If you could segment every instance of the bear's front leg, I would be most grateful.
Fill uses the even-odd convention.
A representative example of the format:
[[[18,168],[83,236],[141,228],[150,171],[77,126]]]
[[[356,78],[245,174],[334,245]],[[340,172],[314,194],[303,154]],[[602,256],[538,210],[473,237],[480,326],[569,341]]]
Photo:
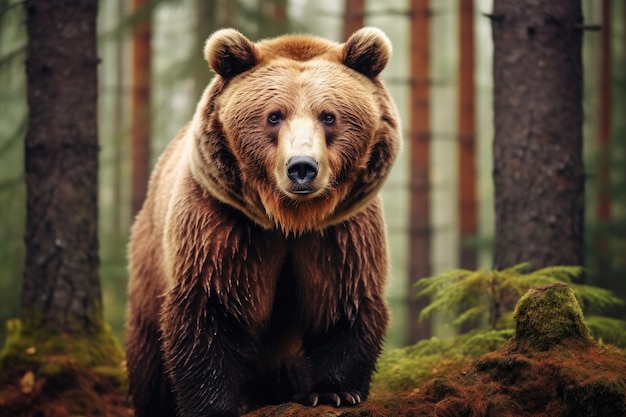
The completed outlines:
[[[307,405],[322,403],[336,405],[356,405],[367,398],[372,374],[381,349],[388,320],[388,311],[383,297],[387,271],[387,250],[381,212],[378,206],[373,206],[349,220],[325,230],[323,234],[312,234],[303,236],[296,246],[294,255],[299,285],[302,289],[303,314],[310,327],[303,338],[305,353],[310,363],[314,380],[311,392],[300,395],[296,400]]]
[[[234,417],[238,416],[238,397],[243,378],[251,367],[255,356],[251,334],[236,317],[224,308],[216,298],[200,285],[192,285],[188,288],[183,283],[171,290],[167,295],[161,317],[163,340],[163,354],[168,377],[176,397],[177,408],[179,417],[200,417],[215,416]]]
[[[247,381],[258,359],[259,340],[262,330],[269,320],[276,282],[286,251],[284,240],[278,233],[263,230],[230,208],[209,199],[202,202],[202,206],[181,205],[183,211],[176,216],[180,221],[169,230],[165,240],[170,243],[164,252],[170,256],[167,262],[171,285],[167,291],[161,310],[160,319],[164,362],[168,378],[175,395],[179,417],[237,416],[242,385]],[[203,218],[201,208],[211,211],[211,219]]]
[[[343,316],[327,331],[313,332],[306,336],[304,342],[307,354],[316,379],[312,391],[306,394],[298,395],[295,400],[303,404],[313,406],[320,404],[327,404],[337,406],[350,406],[357,405],[366,400],[369,394],[369,388],[376,361],[382,347],[384,329],[388,318],[386,309],[380,300],[381,306],[371,306],[360,305],[358,316],[351,318]],[[371,300],[372,305],[379,302]]]

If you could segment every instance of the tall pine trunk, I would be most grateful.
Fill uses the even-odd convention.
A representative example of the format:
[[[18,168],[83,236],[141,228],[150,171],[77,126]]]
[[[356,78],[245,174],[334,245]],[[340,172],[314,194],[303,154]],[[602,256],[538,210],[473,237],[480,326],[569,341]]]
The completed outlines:
[[[20,322],[12,321],[6,344],[0,355],[0,416],[40,415],[46,417],[59,413],[66,415],[94,415],[93,409],[104,415],[129,415],[123,406],[121,414],[113,414],[113,409],[124,401],[125,395],[116,376],[123,376],[122,352],[104,320],[99,275],[98,232],[98,177],[97,82],[98,62],[96,32],[97,0],[28,0],[24,2],[28,40],[26,56],[27,100],[29,111],[25,147],[26,201],[27,205],[25,241],[26,251],[23,280]]]
[[[124,38],[120,37],[115,40],[115,89],[111,112],[113,113],[113,132],[114,137],[113,142],[113,180],[112,178],[113,192],[112,217],[113,236],[126,236],[126,232],[129,222],[128,213],[128,209],[123,202],[123,194],[125,179],[123,162],[126,148],[125,145],[126,139],[125,130],[125,115],[127,111],[126,104],[125,77],[127,65],[125,54]],[[126,0],[117,0],[117,16],[120,21],[123,19],[126,13]],[[117,253],[125,252],[125,248],[118,248]]]
[[[599,94],[598,117],[598,135],[597,139],[598,155],[596,174],[597,197],[596,202],[596,218],[601,228],[595,243],[598,254],[598,267],[605,272],[610,262],[608,258],[610,250],[610,239],[607,231],[604,227],[611,221],[610,171],[610,156],[612,129],[611,123],[612,103],[612,64],[611,41],[611,0],[601,0],[601,12],[600,53],[600,59],[598,68],[600,89]]]
[[[195,102],[199,100],[204,90],[210,82],[211,76],[211,72],[203,55],[204,47],[207,39],[212,33],[220,28],[218,10],[218,1],[214,0],[194,0],[195,18],[194,44],[190,52],[189,62],[191,63],[193,69],[194,95],[192,99]]]
[[[476,270],[477,264],[477,256],[476,249],[467,246],[467,239],[476,235],[478,226],[477,215],[476,155],[476,121],[474,71],[474,56],[475,52],[474,39],[474,0],[459,0],[459,50],[458,125],[458,166],[457,173],[458,183],[457,187],[459,231],[460,236],[459,259],[460,268]]]
[[[555,1],[551,0],[495,0],[492,19],[494,46],[494,105],[495,137],[494,141],[495,229],[494,268],[503,268],[528,261],[533,269],[551,265],[583,265],[583,229],[584,173],[582,157],[582,73],[581,48],[583,19],[580,0]]]
[[[97,13],[97,0],[53,2],[42,0],[28,0],[26,4],[28,41],[26,65],[29,118],[25,146],[25,156],[27,189],[26,258],[23,281],[22,304],[22,319],[26,327],[43,327],[52,331],[71,332],[92,332],[98,330],[103,320],[99,279],[97,186],[98,182],[97,87],[96,17]]]
[[[364,26],[365,8],[365,0],[345,0],[345,7],[343,23],[343,41],[347,40],[351,34]]]
[[[104,321],[99,276],[97,194],[98,190],[97,75],[96,24],[98,0],[28,0],[24,2],[28,39],[26,60],[28,121],[25,143],[25,164],[27,207],[25,243],[26,247],[20,326],[11,321],[11,333],[0,355],[0,416],[96,415],[129,416],[129,411],[122,405],[126,396],[121,387],[123,353]]]
[[[150,172],[150,145],[151,123],[150,94],[151,64],[151,39],[152,35],[151,14],[147,12],[148,0],[133,0],[133,7],[134,11],[145,14],[135,25],[133,32],[132,72],[131,127],[131,210],[133,218],[139,211],[146,196]]]
[[[67,414],[86,415],[85,408],[108,408],[107,402],[98,402],[92,391],[96,385],[103,398],[114,392],[121,398],[120,387],[111,381],[111,375],[124,373],[121,364],[123,356],[118,344],[104,322],[99,273],[98,234],[98,206],[97,68],[99,61],[96,48],[96,30],[97,0],[26,0],[25,5],[28,40],[26,67],[29,114],[25,145],[25,166],[27,203],[25,243],[26,253],[24,268],[20,326],[12,324],[5,348],[0,354],[0,394],[4,389],[3,384],[20,385],[22,392],[31,394],[28,401],[18,400],[36,410],[48,410],[47,401],[53,402],[62,397],[64,390],[70,391]],[[0,402],[0,415],[27,415],[14,412],[15,401],[5,396]],[[110,374],[104,378],[92,369],[96,366],[105,367]],[[41,416],[51,415],[46,411]]]
[[[410,76],[410,150],[410,210],[409,228],[410,232],[409,275],[409,313],[408,344],[430,337],[431,330],[429,321],[420,322],[418,318],[421,311],[430,301],[423,298],[415,300],[416,291],[414,285],[420,278],[431,276],[431,259],[430,190],[430,89],[430,4],[429,0],[411,0],[410,7],[410,43],[411,47]]]
[[[611,0],[601,0],[601,20],[600,43],[599,47],[600,51],[599,74],[599,85],[600,83],[598,116],[599,120],[598,145],[600,152],[600,157],[598,171],[598,200],[597,215],[599,220],[605,222],[611,220],[611,212],[610,197],[608,189],[610,181],[609,177],[610,169],[609,146],[612,133],[611,119],[612,107],[612,68],[611,33]]]

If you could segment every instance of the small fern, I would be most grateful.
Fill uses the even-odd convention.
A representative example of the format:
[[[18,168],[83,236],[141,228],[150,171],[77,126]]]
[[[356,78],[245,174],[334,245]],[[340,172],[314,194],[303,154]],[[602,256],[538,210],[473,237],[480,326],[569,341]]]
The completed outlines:
[[[509,318],[519,298],[529,290],[538,286],[562,282],[570,285],[582,307],[591,307],[600,310],[623,304],[622,300],[614,296],[610,291],[601,288],[573,283],[574,279],[583,272],[583,268],[575,266],[552,266],[533,271],[529,271],[529,265],[525,263],[501,270],[492,270],[482,269],[475,271],[460,269],[448,271],[438,276],[424,278],[417,282],[416,286],[421,289],[417,297],[430,297],[430,304],[423,309],[420,315],[420,320],[436,311],[453,314],[452,324],[456,326],[488,315],[489,326],[493,329],[500,327],[506,328],[511,326],[512,322],[503,319]]]
[[[585,319],[585,323],[590,331],[591,335],[601,343],[611,344],[619,347],[626,348],[626,321],[614,318],[595,316],[590,316]]]

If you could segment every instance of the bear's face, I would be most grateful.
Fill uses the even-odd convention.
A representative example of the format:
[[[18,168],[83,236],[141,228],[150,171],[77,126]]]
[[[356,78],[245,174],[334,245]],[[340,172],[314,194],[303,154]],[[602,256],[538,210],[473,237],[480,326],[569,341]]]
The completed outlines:
[[[208,155],[213,159],[194,158],[194,163],[203,164],[234,165],[229,173],[210,172],[202,167],[195,167],[194,172],[216,197],[238,208],[262,226],[280,228],[288,232],[301,232],[322,228],[345,219],[366,205],[382,184],[395,157],[399,142],[398,122],[395,107],[377,76],[389,59],[390,45],[384,34],[376,29],[367,28],[356,33],[343,45],[311,37],[289,36],[253,44],[235,30],[221,30],[210,38],[205,51],[209,62],[219,76],[208,90],[208,103],[201,104],[206,124],[201,135],[216,139],[197,141],[199,155]],[[230,162],[216,159],[230,157]],[[216,129],[221,143],[217,143]]]
[[[335,195],[337,186],[347,181],[358,172],[365,169],[368,156],[368,145],[372,142],[380,112],[373,99],[374,88],[370,83],[356,82],[356,78],[363,77],[342,66],[324,61],[312,61],[300,63],[278,61],[244,76],[228,88],[233,92],[221,100],[220,119],[230,146],[238,156],[244,183],[255,183],[268,191],[261,194],[266,206],[273,204],[270,200],[276,197],[292,205],[304,202],[327,200]]]

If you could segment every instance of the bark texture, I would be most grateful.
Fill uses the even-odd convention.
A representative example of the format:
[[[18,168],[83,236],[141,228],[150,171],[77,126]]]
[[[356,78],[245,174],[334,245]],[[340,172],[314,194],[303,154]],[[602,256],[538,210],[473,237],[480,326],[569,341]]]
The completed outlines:
[[[533,269],[553,265],[583,265],[583,221],[584,175],[582,156],[582,100],[581,25],[583,20],[580,0],[555,1],[547,0],[495,0],[493,17],[494,61],[494,109],[495,129],[494,152],[494,172],[496,224],[494,258],[494,267],[499,269],[528,261]]]
[[[95,328],[102,320],[101,297],[98,272],[97,207],[98,155],[97,120],[97,81],[96,24],[97,0],[65,0],[52,2],[45,0],[26,0],[28,42],[26,63],[29,118],[25,147],[27,194],[26,255],[22,294],[23,318],[26,324],[62,331]]]

